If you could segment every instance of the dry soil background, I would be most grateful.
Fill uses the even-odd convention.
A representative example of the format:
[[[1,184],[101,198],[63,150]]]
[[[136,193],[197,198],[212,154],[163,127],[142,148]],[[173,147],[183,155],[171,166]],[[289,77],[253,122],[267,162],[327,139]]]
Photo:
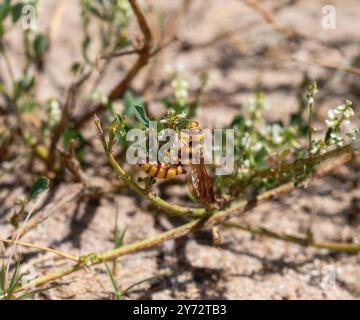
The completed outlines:
[[[142,1],[163,9],[168,28],[174,28],[180,40],[164,50],[155,69],[148,68],[132,86],[140,93],[145,75],[154,82],[146,92],[151,110],[157,115],[159,107],[158,99],[167,89],[160,82],[167,77],[163,69],[166,64],[182,63],[185,67],[185,77],[193,88],[198,82],[197,74],[208,71],[210,82],[199,117],[204,126],[221,127],[229,123],[247,101],[257,84],[261,82],[270,105],[265,115],[270,119],[285,119],[297,106],[296,93],[305,71],[319,82],[320,92],[317,115],[317,126],[324,128],[323,121],[328,108],[337,106],[346,98],[351,99],[359,113],[360,92],[360,76],[305,63],[296,63],[289,58],[310,62],[320,61],[344,65],[349,64],[360,52],[360,2],[355,0],[321,1],[262,1],[265,7],[271,10],[278,21],[305,34],[308,38],[298,41],[286,41],[277,33],[260,16],[241,1],[231,0],[194,0],[187,14],[176,20],[173,16],[181,1]],[[171,273],[151,284],[143,284],[131,292],[130,299],[357,299],[360,294],[360,271],[358,255],[336,254],[249,234],[243,231],[223,229],[224,245],[217,247],[213,246],[210,231],[203,231],[149,250],[120,258],[117,280],[121,288],[152,275]],[[360,241],[360,189],[359,160],[354,160],[350,165],[340,168],[328,177],[312,182],[307,189],[295,191],[288,197],[262,205],[238,220],[282,232],[304,234],[310,225],[316,238],[337,241]],[[70,205],[64,208],[26,236],[23,240],[41,245],[52,246],[76,255],[112,249],[115,209],[114,201],[102,200]],[[43,99],[58,94],[70,83],[69,65],[80,56],[79,40],[81,35],[78,0],[71,0],[68,4],[50,55],[44,83],[41,92]],[[119,222],[121,227],[128,226],[125,242],[130,243],[182,223],[182,220],[149,213],[145,203],[133,193],[127,192],[116,197],[119,208]],[[103,266],[97,266],[90,270],[81,271],[64,278],[72,284],[42,294],[39,299],[107,299],[112,297],[112,288]],[[12,230],[7,222],[14,199],[25,193],[23,186],[31,186],[31,179],[19,168],[16,175],[5,175],[0,180],[0,234],[3,239]],[[32,250],[24,250],[27,263],[36,274],[42,274],[66,265],[63,260],[55,260],[49,254],[42,258]],[[109,90],[122,75],[132,58],[124,58],[114,64],[102,86],[103,90]],[[321,29],[321,7],[326,4],[334,4],[337,14],[337,30]],[[46,29],[50,17],[56,5],[56,0],[42,1],[40,27]],[[166,196],[173,201],[181,202],[186,192],[184,184],[169,188]],[[53,202],[71,193],[74,186],[69,184],[56,189]],[[16,37],[11,42],[11,59],[16,60],[21,53]],[[332,270],[336,270],[336,283],[332,286],[324,286],[324,280]],[[88,134],[94,136],[94,131],[90,122]]]

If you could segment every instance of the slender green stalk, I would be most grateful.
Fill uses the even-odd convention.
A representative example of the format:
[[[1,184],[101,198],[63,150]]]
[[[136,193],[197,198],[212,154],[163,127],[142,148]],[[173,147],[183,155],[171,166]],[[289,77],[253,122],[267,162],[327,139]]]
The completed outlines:
[[[303,159],[299,159],[293,162],[281,164],[275,168],[268,168],[260,170],[255,171],[250,178],[251,180],[257,177],[266,177],[273,176],[274,172],[279,172],[283,173],[292,172],[296,171],[301,170],[306,166],[313,166],[321,163],[332,158],[333,158],[356,151],[357,151],[356,142],[353,142],[341,147],[338,147],[332,150],[326,152],[322,154],[314,156],[310,158]]]
[[[313,120],[313,103],[309,103],[309,117],[308,121],[309,125],[308,132],[308,156],[310,160],[312,157],[311,148],[312,150],[312,140],[313,126],[312,128]]]
[[[249,225],[245,224],[241,224],[229,221],[223,224],[224,226],[229,227],[240,229],[249,233],[272,238],[288,242],[291,242],[302,246],[309,247],[313,247],[322,249],[326,249],[332,251],[352,253],[360,252],[360,244],[354,243],[344,243],[334,242],[318,241],[305,237],[301,237],[288,234],[283,234],[277,233],[266,228],[258,227],[253,227]]]
[[[17,241],[10,240],[0,239],[0,242],[17,245],[31,248],[36,249],[54,254],[73,261],[77,262],[79,259],[76,257],[61,251],[47,247],[41,246],[38,245],[25,242]]]

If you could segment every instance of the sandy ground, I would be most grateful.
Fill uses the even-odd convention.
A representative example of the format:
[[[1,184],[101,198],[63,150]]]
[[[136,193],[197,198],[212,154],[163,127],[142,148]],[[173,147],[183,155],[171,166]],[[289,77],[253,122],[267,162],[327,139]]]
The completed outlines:
[[[317,114],[317,125],[321,128],[328,108],[337,106],[346,98],[351,99],[359,113],[359,75],[352,75],[313,65],[271,59],[271,54],[280,53],[308,61],[323,61],[346,65],[359,54],[360,5],[358,1],[264,1],[264,6],[274,11],[279,22],[300,31],[309,37],[299,42],[287,43],[256,13],[239,1],[231,0],[194,1],[189,13],[178,22],[177,33],[182,44],[176,43],[165,50],[154,73],[154,83],[165,77],[164,65],[181,62],[186,68],[185,77],[195,88],[199,80],[193,76],[207,70],[211,81],[199,117],[204,126],[220,127],[228,124],[246,102],[258,83],[262,83],[270,105],[265,115],[271,120],[286,118],[296,107],[296,92],[305,71],[319,82],[320,92]],[[357,299],[360,295],[359,255],[338,254],[257,236],[238,230],[220,229],[224,242],[219,248],[212,245],[211,231],[203,231],[149,250],[120,258],[117,280],[121,288],[153,275],[167,274],[150,284],[141,284],[130,293],[129,299]],[[339,168],[333,175],[311,183],[307,189],[296,191],[286,198],[262,205],[237,220],[281,232],[303,235],[310,226],[316,239],[348,242],[360,241],[360,161],[355,159],[349,166]],[[69,205],[27,235],[23,240],[56,248],[76,255],[109,250],[113,245],[115,206],[113,201],[103,200]],[[41,90],[42,99],[59,94],[69,83],[69,65],[80,56],[79,43],[73,39],[81,35],[77,1],[69,2],[48,62],[47,77]],[[121,227],[128,226],[124,243],[130,243],[181,224],[184,220],[151,214],[143,200],[129,191],[115,197],[119,207],[119,222]],[[70,284],[40,295],[39,299],[108,299],[112,297],[111,285],[103,266],[95,266],[92,270],[80,271],[65,278]],[[11,230],[7,220],[10,215],[13,201],[25,192],[22,186],[29,186],[32,178],[22,174],[2,177],[0,181],[0,237],[7,236]],[[23,257],[27,259],[31,272],[40,275],[65,266],[66,262],[24,248]],[[337,14],[337,30],[324,30],[321,26],[321,7],[330,3],[335,6]],[[123,73],[122,68],[129,65],[131,58],[116,63],[101,87],[107,91]],[[160,88],[158,92],[149,94],[150,108],[156,115],[159,104],[155,101],[168,89]],[[167,191],[171,200],[180,202],[186,186],[176,186]],[[53,202],[71,192],[71,184],[56,188]],[[57,0],[47,0],[42,7],[43,12],[52,13]],[[179,1],[167,1],[165,18],[177,8]],[[21,54],[18,43],[11,42],[13,60]],[[39,28],[46,28],[50,14],[45,14],[39,24]],[[134,84],[134,89],[140,91],[145,73]],[[270,53],[264,57],[264,50]]]

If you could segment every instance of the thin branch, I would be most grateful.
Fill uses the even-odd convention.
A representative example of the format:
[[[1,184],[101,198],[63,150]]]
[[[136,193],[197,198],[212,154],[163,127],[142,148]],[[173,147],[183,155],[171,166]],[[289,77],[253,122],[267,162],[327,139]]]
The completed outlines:
[[[229,227],[235,228],[254,234],[259,235],[297,244],[302,246],[309,247],[313,247],[321,249],[326,249],[332,251],[354,253],[360,252],[360,244],[356,243],[346,243],[334,242],[318,241],[306,237],[302,237],[296,236],[289,234],[281,234],[273,231],[266,228],[260,227],[253,227],[249,225],[245,224],[241,224],[234,222],[228,221],[223,224],[224,226]]]
[[[346,154],[352,153],[353,151],[357,151],[356,142],[353,142],[341,147],[338,147],[332,150],[326,152],[322,154],[314,156],[310,158],[303,159],[299,159],[293,162],[283,163],[278,166],[255,171],[248,179],[249,183],[254,179],[259,177],[263,178],[271,176],[276,172],[286,173],[291,172],[295,172],[301,170],[306,166],[314,166],[323,162],[330,159]]]
[[[131,49],[122,51],[118,52],[115,52],[105,55],[100,56],[100,59],[107,59],[111,58],[124,56],[126,55],[139,54],[141,51],[141,49]]]
[[[152,43],[152,35],[146,19],[142,10],[139,5],[137,0],[129,0],[138,22],[140,28],[144,37],[142,48],[139,49],[139,55],[136,61],[132,67],[128,72],[125,77],[118,85],[114,87],[109,96],[109,101],[113,101],[121,98],[126,89],[127,89],[132,81],[137,75],[142,68],[147,65],[148,62],[152,55],[151,53]],[[99,113],[105,110],[106,106],[102,103],[98,103],[91,111],[86,111],[81,115],[75,118],[74,121],[75,128],[77,129],[83,125],[87,121],[92,118],[95,113]]]
[[[58,202],[54,204],[51,204],[47,206],[41,211],[36,214],[33,218],[29,220],[27,224],[19,230],[19,236],[18,240],[41,223],[53,215],[53,214],[58,213],[61,208],[66,204],[80,198],[82,193],[83,187],[80,183],[71,191],[68,195],[63,198]],[[16,232],[15,231],[11,238],[15,238]]]
[[[69,152],[67,153],[62,150],[58,149],[58,151],[66,168],[70,173],[72,177],[75,182],[81,182],[83,186],[82,195],[84,197],[94,199],[98,199],[103,196],[110,193],[117,191],[121,185],[114,183],[100,177],[96,177],[89,175],[83,171],[80,163],[77,159],[75,155],[75,148],[76,140],[72,139],[69,145]]]
[[[301,36],[297,31],[291,29],[284,26],[277,21],[271,13],[271,12],[267,10],[256,0],[243,0],[246,5],[250,7],[254,10],[267,22],[271,25],[274,30],[285,35],[286,37]]]
[[[72,139],[69,144],[69,152],[66,152],[58,148],[58,151],[66,167],[71,174],[75,182],[81,182],[86,187],[89,183],[89,178],[83,170],[79,162],[76,158],[75,154],[75,150],[76,140]]]
[[[75,94],[75,87],[72,85],[68,91],[68,95],[67,96],[66,101],[61,110],[61,119],[52,136],[48,154],[47,165],[47,169],[51,172],[55,166],[56,158],[56,150],[57,144],[64,132],[70,120],[70,108],[74,106]]]
[[[40,250],[42,251],[49,252],[58,256],[65,257],[63,258],[69,259],[76,262],[78,261],[78,258],[76,257],[61,251],[53,249],[48,247],[40,246],[38,245],[25,242],[17,241],[10,240],[0,239],[0,242],[22,246]]]
[[[69,89],[68,89],[66,101],[61,110],[61,116],[60,121],[53,134],[51,140],[48,153],[47,164],[47,168],[49,172],[53,171],[56,163],[56,151],[57,145],[68,125],[71,117],[70,109],[75,107],[74,106],[76,102],[76,97],[78,94],[81,87],[91,75],[91,71],[82,75],[76,82],[72,83]]]
[[[320,61],[314,60],[306,61],[308,60],[299,59],[295,57],[274,57],[274,59],[275,59],[283,61],[289,61],[298,64],[304,64],[309,65],[318,66],[329,69],[336,70],[344,72],[351,73],[356,75],[360,75],[360,68],[355,67],[351,66],[342,66],[332,62]]]

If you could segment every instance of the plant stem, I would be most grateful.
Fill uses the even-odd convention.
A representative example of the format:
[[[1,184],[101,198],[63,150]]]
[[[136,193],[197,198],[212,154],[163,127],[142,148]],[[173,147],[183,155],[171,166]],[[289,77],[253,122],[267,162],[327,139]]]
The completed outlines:
[[[312,140],[313,126],[312,128],[313,122],[313,103],[310,103],[309,106],[309,113],[308,128],[309,126],[308,133],[308,158],[311,159],[312,157],[311,148],[312,150]]]
[[[28,247],[36,249],[43,251],[49,252],[54,254],[76,262],[78,261],[78,258],[69,254],[63,252],[58,250],[47,247],[45,247],[29,243],[25,242],[17,241],[10,240],[0,239],[0,242],[17,245],[21,246]]]
[[[148,199],[151,203],[167,212],[175,215],[186,216],[193,216],[198,217],[202,215],[206,212],[206,208],[195,208],[180,206],[166,201],[162,199],[155,194],[151,192],[147,192],[146,190],[142,188],[129,176],[126,173],[118,163],[112,154],[108,152],[107,156],[110,163],[116,171],[129,187],[140,195]]]
[[[301,237],[288,234],[280,234],[266,228],[258,227],[253,227],[249,225],[236,223],[237,222],[228,221],[223,224],[223,226],[236,228],[254,234],[269,237],[288,242],[296,243],[296,244],[307,247],[313,247],[317,248],[326,249],[333,251],[352,253],[360,252],[360,244],[353,243],[349,243],[329,242],[318,241],[304,237]]]
[[[326,152],[322,154],[314,156],[310,158],[304,159],[300,159],[290,163],[281,164],[275,168],[268,168],[256,171],[252,175],[249,179],[251,180],[258,177],[265,177],[272,176],[275,171],[280,171],[278,172],[284,173],[296,171],[301,170],[307,165],[312,166],[319,164],[327,160],[346,154],[348,154],[356,150],[354,142],[341,147],[338,147],[332,150]]]

